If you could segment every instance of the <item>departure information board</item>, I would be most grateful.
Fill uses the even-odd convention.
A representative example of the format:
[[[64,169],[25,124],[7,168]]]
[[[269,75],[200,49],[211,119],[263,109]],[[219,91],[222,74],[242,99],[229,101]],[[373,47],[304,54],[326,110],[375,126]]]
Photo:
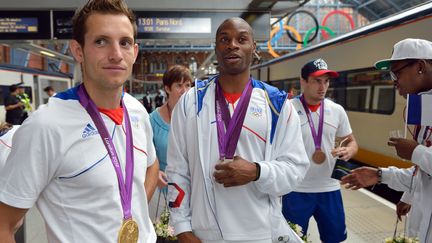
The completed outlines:
[[[33,33],[38,31],[38,19],[36,18],[1,18],[0,16],[0,33],[28,33],[33,32]]]
[[[53,37],[56,39],[72,39],[72,20],[74,13],[74,11],[53,11]]]
[[[250,23],[254,31],[254,36],[256,40],[265,40],[269,38],[270,28],[270,16],[268,12],[245,12],[243,13],[237,12],[173,12],[167,11],[163,12],[153,11],[138,11],[134,13],[137,15],[138,39],[213,39],[218,26],[226,19],[232,17],[241,17]]]
[[[50,11],[0,11],[0,39],[11,40],[15,39],[19,40],[26,39],[24,40],[35,39],[51,39],[50,22]]]
[[[157,17],[153,17],[149,18],[143,17],[145,18],[138,18],[137,24],[139,33],[211,33],[211,18],[189,18],[185,17],[179,18],[172,17],[172,18]]]

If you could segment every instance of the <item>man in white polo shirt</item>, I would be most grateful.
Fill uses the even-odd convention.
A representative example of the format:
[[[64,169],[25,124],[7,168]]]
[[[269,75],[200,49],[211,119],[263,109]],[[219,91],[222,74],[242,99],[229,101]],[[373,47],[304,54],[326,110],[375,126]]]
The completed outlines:
[[[337,158],[344,160],[350,160],[357,152],[358,146],[353,135],[347,115],[342,106],[335,103],[325,97],[331,79],[340,76],[337,72],[328,69],[327,63],[322,59],[316,59],[305,64],[301,71],[301,86],[304,93],[292,100],[300,118],[302,130],[302,135],[306,151],[311,161],[311,165],[302,183],[298,185],[294,192],[288,194],[283,197],[283,212],[288,221],[301,225],[306,235],[310,217],[314,217],[318,225],[321,241],[327,243],[336,243],[344,241],[347,237],[346,232],[344,212],[339,183],[336,179],[332,179],[331,175]],[[335,148],[335,139],[343,141],[342,146]]]
[[[172,118],[168,150],[168,165],[166,170],[169,180],[170,219],[173,224],[180,243],[245,243],[302,242],[289,227],[281,212],[280,196],[293,190],[302,179],[309,165],[308,159],[302,143],[300,125],[297,115],[285,93],[250,76],[250,66],[255,49],[252,29],[247,22],[239,18],[231,18],[224,21],[217,30],[215,51],[219,64],[219,75],[204,81],[198,81],[195,87],[184,94],[175,107]]]
[[[90,0],[83,8],[77,11],[73,19],[73,39],[70,44],[71,52],[82,68],[83,84],[58,94],[32,114],[14,135],[14,144],[5,166],[0,175],[0,238],[2,243],[14,242],[13,235],[16,222],[23,217],[29,208],[36,204],[46,223],[49,242],[73,242],[77,243],[92,242],[128,242],[153,243],[157,239],[148,214],[147,200],[153,193],[157,182],[158,166],[152,141],[152,132],[148,114],[140,102],[123,91],[123,84],[131,74],[133,65],[138,53],[138,47],[134,40],[137,34],[134,14],[121,0]]]

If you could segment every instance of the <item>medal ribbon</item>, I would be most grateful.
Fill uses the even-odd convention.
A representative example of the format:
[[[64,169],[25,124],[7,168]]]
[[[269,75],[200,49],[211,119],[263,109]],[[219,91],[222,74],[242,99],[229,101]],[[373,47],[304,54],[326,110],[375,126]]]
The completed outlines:
[[[127,109],[122,98],[121,103],[123,108],[125,120],[126,132],[126,181],[124,181],[120,163],[120,162],[110,135],[96,106],[87,93],[84,86],[80,85],[78,88],[78,95],[80,104],[84,107],[92,119],[108,152],[117,175],[122,207],[123,209],[124,220],[130,219],[132,217],[131,208],[132,186],[134,166],[133,149],[133,143],[132,130]]]
[[[320,108],[320,112],[318,128],[318,135],[317,133],[314,126],[310,110],[309,109],[304,98],[303,94],[300,98],[302,104],[307,115],[308,119],[308,121],[314,141],[315,146],[315,150],[321,150],[321,145],[323,129],[324,111],[324,99],[321,103]]]
[[[246,115],[247,108],[250,100],[252,91],[252,86],[250,78],[245,88],[243,91],[237,106],[234,110],[232,118],[230,117],[230,113],[227,105],[221,88],[218,81],[216,84],[216,99],[215,106],[218,140],[220,160],[229,159],[233,159],[234,155],[237,145],[244,120]],[[226,128],[226,134],[225,131],[225,126]]]

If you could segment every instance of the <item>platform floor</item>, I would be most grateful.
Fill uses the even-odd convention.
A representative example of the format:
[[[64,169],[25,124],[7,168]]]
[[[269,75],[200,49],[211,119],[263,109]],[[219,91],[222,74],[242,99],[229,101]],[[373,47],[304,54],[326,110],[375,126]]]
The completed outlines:
[[[353,191],[342,189],[342,193],[345,209],[348,238],[345,243],[383,243],[384,239],[393,235],[396,220],[395,205],[381,198],[366,190]],[[26,216],[25,231],[26,243],[47,243],[44,223],[36,209],[32,208]],[[315,220],[311,219],[309,229],[309,241],[313,243],[321,243]],[[403,234],[404,226],[404,222],[400,222],[398,226],[398,232]]]
[[[385,238],[393,236],[396,219],[395,205],[392,203],[387,201],[364,189],[357,191],[342,189],[342,194],[344,202],[348,239],[343,242],[350,243],[383,243]],[[309,240],[313,243],[319,243],[321,242],[315,220],[312,218],[310,222],[309,231]],[[398,233],[403,233],[404,229],[404,221],[398,223]]]

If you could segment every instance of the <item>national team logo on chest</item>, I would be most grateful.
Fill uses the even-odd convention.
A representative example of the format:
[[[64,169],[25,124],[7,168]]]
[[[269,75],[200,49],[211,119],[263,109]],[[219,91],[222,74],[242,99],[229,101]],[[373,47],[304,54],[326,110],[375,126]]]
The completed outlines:
[[[259,107],[256,107],[252,106],[249,108],[249,112],[252,116],[257,117],[261,117],[263,112],[263,109]]]

